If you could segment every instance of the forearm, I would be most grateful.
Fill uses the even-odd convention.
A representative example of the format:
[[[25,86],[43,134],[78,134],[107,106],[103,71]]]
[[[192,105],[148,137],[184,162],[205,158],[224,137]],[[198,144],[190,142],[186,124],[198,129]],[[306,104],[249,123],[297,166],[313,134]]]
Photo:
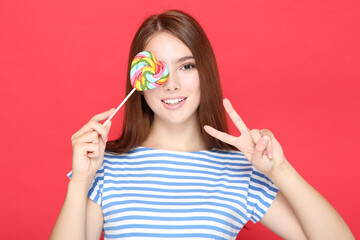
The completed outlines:
[[[290,164],[287,162],[275,173],[271,176],[268,177],[277,185],[286,198],[293,209],[304,230],[305,233],[309,239],[340,239],[344,240],[349,239],[355,239],[347,225],[342,218],[326,199],[319,194],[315,189],[302,178]]]
[[[55,225],[50,237],[51,240],[64,239],[85,239],[86,233],[86,216],[87,200],[87,196],[89,188],[89,184],[82,182],[78,182],[71,180],[68,185],[68,189],[66,197],[62,208]]]

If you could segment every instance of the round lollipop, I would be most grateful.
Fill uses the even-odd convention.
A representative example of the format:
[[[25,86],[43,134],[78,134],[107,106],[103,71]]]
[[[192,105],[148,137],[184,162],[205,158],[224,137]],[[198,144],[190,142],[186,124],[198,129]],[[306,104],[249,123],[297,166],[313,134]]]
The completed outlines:
[[[157,61],[156,57],[152,53],[147,51],[144,51],[137,54],[133,60],[131,65],[130,78],[131,84],[135,89],[139,91],[143,91],[149,89],[153,89],[161,85],[168,79],[169,75],[169,71],[166,65],[160,61]]]
[[[167,80],[169,76],[169,72],[168,68],[165,63],[157,60],[154,54],[148,51],[142,51],[135,56],[133,60],[131,65],[130,78],[131,84],[134,88],[126,97],[111,116],[104,122],[103,126],[105,126],[112,118],[127,100],[131,96],[135,90],[144,91],[149,89],[153,89],[163,84]]]

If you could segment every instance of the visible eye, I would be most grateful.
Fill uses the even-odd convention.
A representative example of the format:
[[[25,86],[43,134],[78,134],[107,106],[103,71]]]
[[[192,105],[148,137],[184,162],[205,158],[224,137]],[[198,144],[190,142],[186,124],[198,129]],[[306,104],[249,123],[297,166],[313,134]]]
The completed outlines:
[[[181,69],[185,69],[183,70],[188,71],[192,69],[192,68],[196,68],[195,64],[187,64],[183,65]]]

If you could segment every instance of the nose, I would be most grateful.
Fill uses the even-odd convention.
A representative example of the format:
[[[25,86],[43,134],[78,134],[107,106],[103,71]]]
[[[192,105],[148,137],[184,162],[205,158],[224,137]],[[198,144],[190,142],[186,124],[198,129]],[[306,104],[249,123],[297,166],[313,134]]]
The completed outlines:
[[[175,73],[170,72],[168,80],[161,86],[163,86],[163,90],[167,92],[175,92],[180,90],[181,89],[181,85],[180,80],[178,77]]]

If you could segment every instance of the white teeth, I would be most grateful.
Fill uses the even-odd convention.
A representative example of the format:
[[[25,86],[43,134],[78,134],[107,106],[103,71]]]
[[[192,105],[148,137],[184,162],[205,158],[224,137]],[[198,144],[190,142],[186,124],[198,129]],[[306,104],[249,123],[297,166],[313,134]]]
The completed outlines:
[[[179,99],[172,99],[164,100],[165,103],[171,105],[177,104],[185,99],[183,98]]]

